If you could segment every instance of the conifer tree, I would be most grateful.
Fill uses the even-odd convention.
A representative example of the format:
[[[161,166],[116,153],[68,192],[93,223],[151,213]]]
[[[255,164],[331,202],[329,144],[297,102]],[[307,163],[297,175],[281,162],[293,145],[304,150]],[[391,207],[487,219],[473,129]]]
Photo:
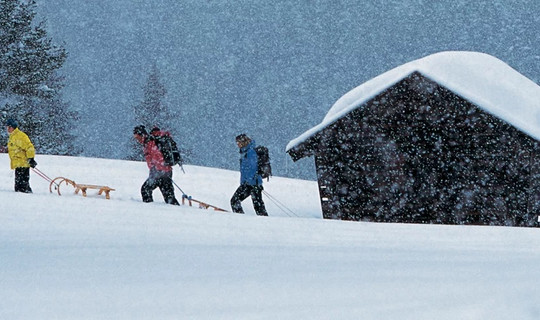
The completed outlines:
[[[35,22],[36,12],[36,4],[34,0],[0,0],[0,120],[4,121],[8,118],[14,118],[19,122],[19,126],[30,136],[38,153],[73,155],[80,153],[80,149],[76,147],[71,130],[78,119],[77,113],[69,109],[69,105],[63,101],[61,91],[64,85],[64,80],[58,72],[67,58],[67,51],[62,47],[54,44],[46,32],[44,22]]]
[[[143,87],[143,98],[141,102],[135,105],[133,109],[134,115],[134,126],[139,125],[144,125],[149,131],[154,127],[169,131],[174,134],[174,130],[171,119],[172,114],[168,105],[164,100],[166,96],[167,91],[162,81],[160,72],[156,64],[154,63],[151,68],[149,75]],[[128,159],[133,160],[142,160],[143,156],[141,152],[141,146],[133,139],[131,140]]]

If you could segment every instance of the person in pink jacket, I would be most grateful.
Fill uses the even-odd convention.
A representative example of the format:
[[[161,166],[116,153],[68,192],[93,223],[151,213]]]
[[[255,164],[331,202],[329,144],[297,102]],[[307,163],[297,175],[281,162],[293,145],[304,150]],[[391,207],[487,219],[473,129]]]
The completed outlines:
[[[143,202],[153,202],[153,198],[152,194],[154,189],[159,188],[166,203],[174,205],[179,205],[179,203],[175,197],[172,176],[173,171],[171,166],[166,165],[164,162],[163,156],[156,143],[155,138],[151,135],[149,135],[145,127],[141,125],[136,127],[135,126],[133,133],[136,140],[143,145],[145,159],[149,170],[149,177],[144,183],[141,188],[141,193]]]

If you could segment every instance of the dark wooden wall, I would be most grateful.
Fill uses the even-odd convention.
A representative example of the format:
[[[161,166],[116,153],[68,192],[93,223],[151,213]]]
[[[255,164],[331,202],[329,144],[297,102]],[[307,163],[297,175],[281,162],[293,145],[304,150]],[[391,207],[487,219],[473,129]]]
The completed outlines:
[[[317,170],[324,218],[335,219],[397,222],[507,225],[534,225],[538,212],[539,192],[539,146],[536,140],[419,74],[415,73],[328,127],[318,135],[312,144]]]

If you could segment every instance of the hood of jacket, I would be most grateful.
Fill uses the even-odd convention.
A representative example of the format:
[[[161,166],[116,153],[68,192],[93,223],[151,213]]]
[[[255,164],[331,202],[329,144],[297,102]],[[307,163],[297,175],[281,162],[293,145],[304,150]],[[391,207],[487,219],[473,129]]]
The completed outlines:
[[[251,140],[247,145],[241,148],[240,149],[239,153],[243,154],[247,153],[249,149],[254,149],[255,147],[255,141],[253,140]]]

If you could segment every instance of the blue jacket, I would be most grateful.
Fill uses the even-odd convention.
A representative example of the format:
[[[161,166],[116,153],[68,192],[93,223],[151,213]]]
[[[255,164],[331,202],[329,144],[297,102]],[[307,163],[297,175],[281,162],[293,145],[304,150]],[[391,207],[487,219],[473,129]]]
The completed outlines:
[[[256,185],[262,185],[262,179],[257,172],[257,162],[258,158],[255,149],[255,142],[253,139],[248,145],[240,149],[240,171],[241,175],[240,182],[241,184]]]

